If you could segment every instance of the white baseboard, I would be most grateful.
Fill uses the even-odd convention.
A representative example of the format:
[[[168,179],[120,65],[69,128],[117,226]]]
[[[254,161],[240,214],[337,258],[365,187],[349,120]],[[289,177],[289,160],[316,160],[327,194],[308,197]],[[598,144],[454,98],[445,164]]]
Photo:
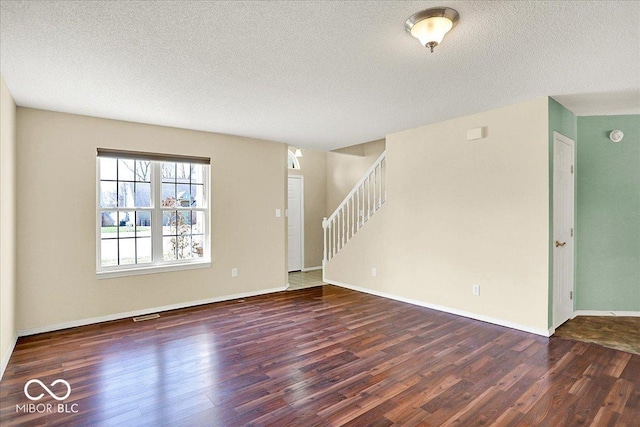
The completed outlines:
[[[6,368],[8,365],[9,361],[14,349],[17,342],[18,337],[17,335],[12,339],[12,343],[9,347],[5,354],[2,355],[2,359],[0,369],[0,380],[1,380],[5,372]]]
[[[283,286],[264,290],[236,294],[193,301],[150,308],[85,319],[74,321],[21,330],[17,331],[19,337],[65,329],[92,324],[121,319],[154,313],[172,310],[225,301],[242,298],[278,292],[286,290],[287,286]]]
[[[574,316],[606,316],[629,317],[640,317],[640,311],[610,311],[588,310],[575,310]]]
[[[550,337],[555,330],[553,328],[549,329],[539,329],[502,320],[482,315],[435,304],[428,303],[418,300],[398,296],[357,286],[355,286],[324,278],[324,282],[349,289],[366,293],[398,301],[431,309],[473,319],[530,333],[546,337]]]
[[[322,269],[322,266],[315,266],[317,267],[302,268],[301,272],[307,272],[311,271],[320,270]]]

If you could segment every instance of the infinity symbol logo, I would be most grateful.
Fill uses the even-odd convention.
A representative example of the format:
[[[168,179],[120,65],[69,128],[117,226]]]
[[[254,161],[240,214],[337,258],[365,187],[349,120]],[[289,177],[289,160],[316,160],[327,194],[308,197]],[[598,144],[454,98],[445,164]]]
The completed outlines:
[[[58,379],[51,383],[52,387],[60,383],[66,385],[67,391],[65,395],[61,397],[59,397],[48,388],[44,383],[37,379],[31,379],[25,384],[24,389],[25,396],[31,400],[34,401],[40,400],[44,396],[44,392],[35,397],[29,394],[28,388],[32,383],[36,383],[40,385],[50,396],[59,401],[66,400],[64,399],[68,398],[71,392],[71,388],[70,384],[66,381],[62,379]]]

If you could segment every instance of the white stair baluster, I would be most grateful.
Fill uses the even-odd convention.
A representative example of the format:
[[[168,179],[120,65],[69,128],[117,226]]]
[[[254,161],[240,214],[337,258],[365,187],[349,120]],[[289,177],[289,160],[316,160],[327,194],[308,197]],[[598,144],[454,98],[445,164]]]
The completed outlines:
[[[352,238],[355,233],[355,219],[354,221],[355,213],[355,201],[353,196],[351,196],[351,218],[350,216],[351,222],[351,236]]]
[[[377,169],[374,165],[373,170],[373,212],[375,212],[377,210],[376,205],[376,183],[378,176],[377,172],[376,174],[376,169]]]
[[[380,176],[381,183],[380,188],[381,186],[380,197],[380,205],[382,205],[383,201],[383,195],[386,191],[384,179],[385,177],[386,168],[383,172],[384,163],[384,159],[380,164],[381,175]]]
[[[351,205],[351,203],[349,199],[347,202],[347,241],[349,241],[351,237],[351,233],[350,229],[351,225],[350,215],[351,215],[353,208]]]
[[[347,211],[348,213],[348,203],[344,205],[343,212],[343,223],[344,231],[343,229],[344,239],[344,243],[345,245],[347,241],[348,225],[347,221],[348,219]]]
[[[371,186],[370,181],[370,172],[367,176],[367,192],[366,190],[367,198],[367,214],[366,219],[368,220],[370,216],[370,205],[371,207],[370,200],[371,200],[370,193]]]
[[[337,217],[333,219],[332,228],[332,235],[333,247],[333,251],[332,258],[337,252],[337,246],[336,231],[337,233],[336,225]]]
[[[356,196],[357,204],[356,202],[357,207],[356,216],[356,231],[358,231],[360,227],[360,187],[357,187],[356,192]]]
[[[326,264],[327,258],[327,252],[326,254],[327,246],[327,229],[325,225],[326,221],[326,217],[324,217],[323,220],[323,245],[324,243],[323,250],[323,260]]]
[[[326,263],[330,261],[381,207],[386,201],[386,153],[384,151],[331,215],[327,218],[323,218],[324,240],[324,249],[323,256]]]
[[[338,236],[338,249],[342,249],[342,209],[340,209],[338,217],[338,224],[337,229],[338,233],[337,238]]]

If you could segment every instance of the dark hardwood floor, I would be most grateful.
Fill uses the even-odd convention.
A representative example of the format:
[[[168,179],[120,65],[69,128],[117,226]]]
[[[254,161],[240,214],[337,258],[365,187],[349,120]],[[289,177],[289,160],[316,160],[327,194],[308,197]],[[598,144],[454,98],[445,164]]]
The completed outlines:
[[[521,426],[638,426],[640,422],[640,356],[591,344],[554,337],[550,339],[332,286],[322,286],[162,313],[159,319],[136,323],[129,319],[20,338],[0,386],[0,425],[232,426],[253,425],[296,426],[480,425]],[[65,379],[72,387],[62,412],[57,412],[58,403],[36,382],[28,387],[31,396],[44,395],[41,400],[31,402],[23,390],[30,379],[40,379],[47,387],[57,379]],[[28,403],[44,408],[50,403],[55,412],[29,413]],[[67,387],[60,383],[50,387],[55,396],[64,396]]]

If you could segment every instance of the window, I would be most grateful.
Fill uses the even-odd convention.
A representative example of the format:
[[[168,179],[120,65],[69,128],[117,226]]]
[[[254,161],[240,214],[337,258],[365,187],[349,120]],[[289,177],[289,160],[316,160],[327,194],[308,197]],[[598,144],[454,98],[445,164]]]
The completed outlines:
[[[206,266],[210,264],[208,184],[209,159],[98,149],[97,258],[97,271],[100,276],[116,276],[125,274],[137,274],[164,269],[171,270]]]
[[[288,169],[300,169],[300,164],[294,153],[290,150],[288,150]]]

